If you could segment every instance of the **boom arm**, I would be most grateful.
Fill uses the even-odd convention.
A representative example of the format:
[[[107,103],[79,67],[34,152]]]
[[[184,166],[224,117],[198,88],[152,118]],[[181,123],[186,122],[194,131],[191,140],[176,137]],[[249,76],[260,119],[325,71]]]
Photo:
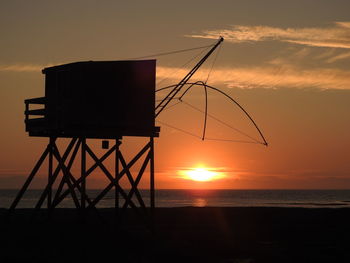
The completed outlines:
[[[223,41],[225,39],[221,36],[218,41],[209,51],[192,69],[182,80],[178,83],[156,107],[155,110],[155,118],[159,115],[170,102],[183,87],[190,79],[194,74],[201,66],[214,51]]]

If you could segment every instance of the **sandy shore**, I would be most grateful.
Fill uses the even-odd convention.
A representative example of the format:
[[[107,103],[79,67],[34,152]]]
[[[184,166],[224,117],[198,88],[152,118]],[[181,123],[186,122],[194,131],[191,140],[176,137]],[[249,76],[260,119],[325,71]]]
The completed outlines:
[[[0,262],[22,262],[30,260],[37,262],[106,262],[111,257],[118,262],[254,262],[350,262],[350,209],[344,208],[331,209],[283,208],[270,208],[266,207],[242,208],[156,208],[153,233],[130,211],[124,218],[120,228],[113,223],[114,209],[100,209],[100,217],[93,213],[85,220],[72,209],[59,209],[47,220],[46,210],[32,217],[33,209],[19,209],[8,219],[6,209],[0,209],[1,223],[1,253]]]

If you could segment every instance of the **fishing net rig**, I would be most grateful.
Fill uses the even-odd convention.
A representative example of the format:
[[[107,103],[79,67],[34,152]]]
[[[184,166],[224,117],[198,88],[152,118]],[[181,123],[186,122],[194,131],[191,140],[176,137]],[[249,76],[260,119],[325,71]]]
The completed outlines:
[[[256,122],[244,107],[233,98],[225,92],[218,88],[208,84],[208,81],[212,72],[220,50],[224,38],[220,37],[214,44],[205,46],[160,53],[136,58],[134,59],[140,59],[152,57],[157,57],[171,55],[196,50],[203,50],[180,67],[183,68],[201,55],[206,51],[208,51],[185,76],[178,83],[156,89],[156,93],[163,91],[169,91],[166,96],[158,100],[155,109],[155,114],[156,122],[167,127],[198,138],[202,140],[223,141],[241,143],[250,143],[268,146],[268,142]],[[259,139],[257,139],[243,131],[233,126],[211,114],[208,111],[208,90],[216,92],[223,96],[240,110],[253,126],[259,135]],[[204,115],[203,127],[201,136],[159,120],[158,116],[163,112],[181,103],[186,105]],[[214,138],[207,137],[206,134],[208,118],[210,118],[220,123],[230,129],[244,136],[248,140],[237,140]],[[203,88],[204,94],[205,105],[203,110],[184,100],[185,95],[192,89],[199,87]],[[199,69],[216,50],[217,50],[216,54],[208,73],[205,81],[201,80],[194,82],[190,80]],[[162,82],[169,78],[166,78],[158,82],[158,86]]]

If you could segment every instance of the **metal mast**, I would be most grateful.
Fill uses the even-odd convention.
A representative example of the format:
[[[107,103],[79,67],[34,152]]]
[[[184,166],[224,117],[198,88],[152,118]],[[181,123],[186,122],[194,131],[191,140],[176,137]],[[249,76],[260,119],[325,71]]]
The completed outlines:
[[[155,108],[155,118],[161,113],[168,104],[176,95],[190,79],[194,74],[201,66],[214,51],[223,41],[225,39],[221,36],[218,41],[209,51],[192,69],[183,79],[179,82]]]

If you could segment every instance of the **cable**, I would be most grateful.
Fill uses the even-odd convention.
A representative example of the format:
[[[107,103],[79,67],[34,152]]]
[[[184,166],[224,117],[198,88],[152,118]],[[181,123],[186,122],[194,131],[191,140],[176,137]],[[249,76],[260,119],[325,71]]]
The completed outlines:
[[[175,96],[180,90],[183,86],[188,85],[190,86],[182,93],[182,95],[178,98],[179,102],[169,106],[167,109],[174,106],[178,105],[182,100],[183,96],[195,85],[203,86],[205,93],[205,112],[188,103],[185,102],[187,105],[205,114],[204,124],[203,131],[201,139],[204,140],[205,138],[207,122],[207,118],[208,116],[228,127],[245,136],[252,140],[256,143],[261,144],[267,146],[268,144],[262,133],[256,123],[244,108],[240,104],[227,94],[219,89],[208,85],[207,84],[217,59],[218,55],[221,50],[221,46],[215,55],[214,59],[205,81],[198,81],[194,83],[186,83],[194,73],[190,75],[191,71],[179,84],[169,86],[162,88],[156,90],[156,92],[170,88],[175,87],[156,107],[156,118],[160,112],[164,110],[171,100],[175,98]],[[263,143],[259,141],[242,131],[228,124],[213,116],[208,114],[208,99],[207,88],[214,90],[224,95],[240,108],[254,125],[263,140]],[[200,66],[209,56],[224,39],[220,37],[219,41],[214,45],[200,47],[188,49],[173,51],[174,52],[161,53],[148,56],[140,57],[138,58],[144,58],[152,56],[160,56],[179,53],[188,51],[193,50],[205,48],[212,47],[208,54],[193,68],[192,71],[198,70]],[[165,125],[183,132],[198,138],[200,137],[192,133],[186,131],[167,124],[163,123]],[[216,139],[210,138],[210,140],[214,140],[231,141],[239,142],[252,143],[253,142],[220,139]],[[168,77],[158,82],[158,84],[169,78]],[[189,62],[185,63],[185,65],[194,59],[193,57]],[[160,110],[157,112],[158,107]]]
[[[171,105],[164,109],[164,111],[168,110],[173,107],[177,105],[183,101],[177,101],[177,102]]]
[[[155,110],[155,117],[157,117],[168,104],[185,85],[201,66],[210,56],[215,50],[223,41],[223,37],[220,37],[218,41],[216,43],[196,65],[189,71],[186,75],[166,96],[156,107]],[[170,98],[170,100],[166,99]]]
[[[227,94],[219,89],[209,85],[202,83],[204,82],[199,81],[198,82],[192,83],[186,83],[186,85],[190,85],[182,94],[179,99],[181,100],[182,97],[187,93],[189,89],[196,85],[201,86],[205,85],[206,87],[218,92],[223,95],[240,108],[251,122],[252,122],[258,132],[260,136],[263,141],[262,145],[268,146],[268,142],[266,140],[264,136],[259,128],[256,123],[246,110],[235,100]],[[158,91],[162,90],[176,86],[177,85],[172,85],[156,90]]]
[[[204,46],[192,48],[179,50],[168,52],[161,53],[149,55],[140,57],[130,58],[131,59],[140,59],[152,57],[156,57],[168,55],[173,54],[185,52],[199,49],[202,49],[214,46],[213,44],[211,45]]]
[[[206,114],[211,118],[224,125],[228,127],[233,130],[234,130],[242,135],[243,135],[256,142],[261,144],[261,142],[260,142],[254,138],[240,130],[228,124],[214,116],[208,113]],[[202,113],[206,113],[204,112],[198,108],[187,102],[183,100],[182,101],[183,103],[196,110]]]
[[[179,131],[196,138],[201,139],[202,139],[201,137],[195,134],[174,126],[158,120],[155,121],[163,125],[173,129]],[[253,141],[246,141],[240,140],[222,139],[210,138],[206,138],[206,140],[215,141],[222,141],[229,142],[253,144],[262,144],[264,143]]]
[[[171,85],[169,86],[168,86],[161,88],[155,90],[155,92],[157,92],[162,91],[173,87],[176,85]],[[187,85],[194,84],[192,83],[187,83]]]
[[[155,102],[159,102],[163,99],[156,99]],[[179,97],[175,97],[172,99],[176,99],[174,100],[179,99]]]
[[[208,73],[208,75],[206,81],[205,80],[204,84],[207,84],[208,81],[211,73],[216,62],[218,56],[221,50],[222,46],[219,46],[219,48],[216,53],[211,67]]]
[[[197,138],[201,139],[201,137],[195,134],[184,130],[171,125],[158,120],[155,121],[163,125],[171,128],[182,132],[186,134],[190,135]]]
[[[228,127],[245,136],[252,140],[252,141],[233,140],[229,139],[227,139],[205,138],[206,128],[206,118],[205,121],[202,138],[199,136],[192,133],[163,122],[159,121],[158,122],[164,125],[169,127],[180,131],[193,136],[197,138],[210,140],[223,141],[239,142],[246,143],[250,143],[265,144],[260,142],[254,138],[240,130],[230,125],[210,114],[203,111],[191,104],[183,100],[179,100],[179,101],[172,105],[168,106],[165,110],[167,110],[183,102],[186,105],[198,111]]]
[[[167,77],[162,79],[155,84],[159,85],[163,82],[169,79],[170,79],[170,77],[174,75],[179,71],[182,69],[183,69],[190,63],[201,55],[211,47],[213,45],[209,45],[208,47],[207,45],[207,48],[203,50],[196,55],[194,56],[186,62],[175,71],[173,71],[171,75],[167,76]]]
[[[206,140],[217,141],[233,142],[238,143],[256,144],[260,144],[264,145],[263,143],[255,141],[247,141],[239,140],[223,139],[207,138],[206,139]]]

